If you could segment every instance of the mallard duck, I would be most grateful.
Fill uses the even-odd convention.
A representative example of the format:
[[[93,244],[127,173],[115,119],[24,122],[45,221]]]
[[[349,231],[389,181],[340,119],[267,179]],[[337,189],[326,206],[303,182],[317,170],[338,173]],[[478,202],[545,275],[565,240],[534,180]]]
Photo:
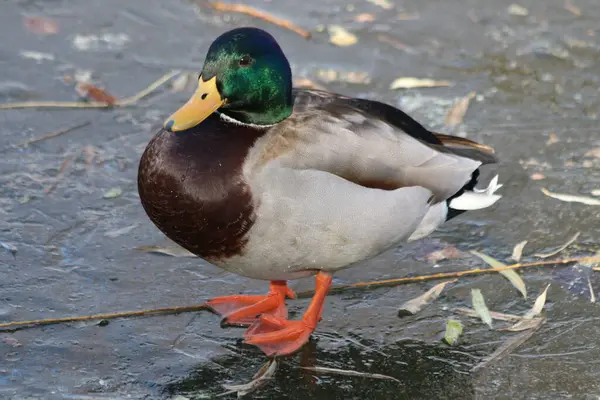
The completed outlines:
[[[289,62],[275,39],[265,31],[254,28],[239,28],[224,33],[211,44],[198,80],[198,88],[187,103],[169,117],[144,151],[139,166],[138,186],[141,202],[149,218],[167,237],[207,261],[226,270],[249,278],[270,281],[270,289],[267,295],[233,295],[208,300],[207,305],[231,324],[250,325],[245,334],[245,342],[259,346],[268,356],[292,354],[306,342],[320,320],[325,298],[334,272],[356,265],[389,249],[430,234],[441,224],[465,211],[489,207],[499,199],[497,175],[485,189],[476,189],[480,166],[496,162],[494,151],[489,147],[461,138],[431,132],[397,108],[377,101],[350,97],[318,90],[293,89]],[[285,281],[316,275],[315,294],[301,320],[288,320],[285,300],[295,296]]]

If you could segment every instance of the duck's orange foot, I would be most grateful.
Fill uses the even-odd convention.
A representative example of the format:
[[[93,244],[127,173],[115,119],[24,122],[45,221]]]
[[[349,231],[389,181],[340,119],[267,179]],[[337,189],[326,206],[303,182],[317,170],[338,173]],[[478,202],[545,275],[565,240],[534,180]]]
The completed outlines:
[[[301,320],[288,320],[272,314],[262,314],[250,327],[245,334],[245,343],[256,345],[268,356],[281,356],[291,354],[298,350],[308,341],[318,322],[320,321],[325,298],[332,281],[332,277],[329,273],[319,272],[316,277],[316,282],[315,293],[309,306]]]
[[[267,356],[281,356],[291,354],[298,350],[307,342],[315,328],[315,323],[312,323],[304,318],[301,320],[288,320],[277,317],[273,315],[263,314],[252,324],[245,334],[246,343],[255,345],[261,349]]]
[[[288,288],[285,281],[272,281],[270,285],[270,292],[266,295],[237,295],[220,297],[209,300],[206,304],[214,311],[224,317],[224,322],[231,324],[244,325],[249,325],[256,321],[256,317],[261,314],[274,316],[283,319],[287,318],[287,309],[285,303],[285,298],[295,298],[294,292]]]

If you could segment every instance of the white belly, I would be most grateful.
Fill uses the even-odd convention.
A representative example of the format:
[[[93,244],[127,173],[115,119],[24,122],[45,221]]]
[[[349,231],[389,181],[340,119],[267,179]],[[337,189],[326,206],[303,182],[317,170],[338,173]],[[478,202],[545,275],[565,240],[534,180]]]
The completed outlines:
[[[430,191],[421,187],[410,187],[389,191],[365,188],[328,173],[314,170],[267,169],[249,181],[256,206],[256,220],[248,235],[248,242],[241,255],[220,261],[217,265],[232,272],[252,278],[268,280],[285,280],[301,278],[315,273],[319,270],[333,272],[374,256],[405,241],[416,230],[429,208]]]

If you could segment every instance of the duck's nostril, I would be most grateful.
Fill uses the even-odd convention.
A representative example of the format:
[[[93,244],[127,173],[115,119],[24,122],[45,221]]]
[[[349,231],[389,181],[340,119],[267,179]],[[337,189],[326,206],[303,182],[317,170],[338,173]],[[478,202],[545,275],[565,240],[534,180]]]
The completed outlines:
[[[207,98],[206,97],[208,96],[208,93],[204,93],[201,95],[201,99],[203,100]]]
[[[168,120],[164,125],[164,127],[167,131],[172,132],[172,128],[175,122],[174,120]]]

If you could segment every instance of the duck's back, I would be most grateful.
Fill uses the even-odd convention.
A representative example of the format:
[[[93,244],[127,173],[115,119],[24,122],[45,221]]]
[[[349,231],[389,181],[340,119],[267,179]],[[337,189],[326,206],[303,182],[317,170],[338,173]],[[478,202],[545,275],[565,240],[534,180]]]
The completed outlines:
[[[138,177],[138,188],[141,201],[146,212],[155,225],[167,236],[182,246],[203,258],[210,260],[237,255],[244,246],[246,233],[251,226],[254,214],[251,195],[242,178],[242,165],[249,149],[260,135],[260,131],[247,130],[234,124],[227,124],[225,130],[219,116],[213,115],[195,128],[175,133],[161,130],[149,143],[140,161]]]

